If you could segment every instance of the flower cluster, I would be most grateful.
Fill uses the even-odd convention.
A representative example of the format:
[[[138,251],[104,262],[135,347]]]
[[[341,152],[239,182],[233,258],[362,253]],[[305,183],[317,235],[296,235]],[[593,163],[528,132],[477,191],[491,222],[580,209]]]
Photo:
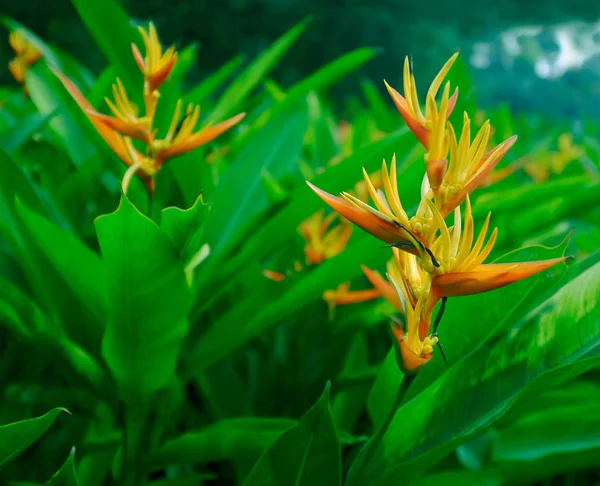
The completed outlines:
[[[170,125],[164,138],[157,138],[158,128],[154,126],[155,115],[160,95],[159,89],[168,78],[177,60],[177,52],[173,46],[163,52],[155,27],[150,23],[148,31],[139,28],[146,52],[145,57],[136,45],[132,44],[133,56],[144,77],[143,94],[144,114],[140,114],[138,107],[130,99],[121,80],[117,79],[112,88],[114,100],[104,99],[113,115],[100,114],[86,99],[73,82],[60,72],[55,72],[63,85],[78,104],[101,136],[120,159],[129,167],[123,179],[123,188],[126,190],[133,175],[137,175],[144,183],[151,194],[155,191],[155,175],[165,162],[207,143],[238,123],[246,114],[241,113],[221,123],[194,131],[199,120],[200,107],[190,104],[184,107],[182,100],[178,100]],[[145,150],[137,149],[134,141],[145,145]]]
[[[16,54],[16,57],[9,61],[8,67],[15,80],[22,84],[24,81],[27,68],[41,58],[42,54],[26,37],[24,33],[18,30],[10,32],[9,37],[9,43]]]
[[[363,169],[365,185],[375,207],[348,193],[341,193],[341,197],[332,195],[308,183],[315,193],[337,212],[355,224],[391,246],[394,256],[387,269],[387,280],[375,271],[363,267],[364,272],[375,288],[404,315],[404,324],[394,323],[393,331],[399,345],[401,367],[405,373],[415,373],[432,358],[434,346],[438,343],[437,329],[447,298],[474,294],[492,290],[536,274],[564,260],[560,258],[534,262],[491,264],[484,263],[493,248],[498,230],[492,230],[488,238],[491,214],[487,216],[477,236],[469,196],[488,176],[517,139],[513,137],[488,150],[491,128],[488,120],[472,136],[471,121],[465,112],[460,130],[448,119],[457,103],[458,89],[451,95],[450,82],[444,84],[440,101],[435,100],[457,55],[456,53],[443,67],[430,85],[423,113],[417,94],[415,79],[408,58],[404,66],[404,96],[386,83],[386,87],[406,124],[426,150],[424,157],[426,168],[421,189],[421,200],[414,215],[409,216],[401,202],[397,178],[396,157],[392,157],[390,165],[382,163],[382,189],[378,189]],[[440,309],[432,326],[434,309],[441,300]],[[447,225],[446,218],[451,215],[451,225]],[[460,209],[464,203],[464,216]]]

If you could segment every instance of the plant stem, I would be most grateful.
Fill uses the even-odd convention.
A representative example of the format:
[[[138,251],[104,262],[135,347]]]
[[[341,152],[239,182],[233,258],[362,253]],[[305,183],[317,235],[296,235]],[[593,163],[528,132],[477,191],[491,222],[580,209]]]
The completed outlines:
[[[147,409],[146,403],[142,402],[134,401],[126,404],[125,413],[123,455],[122,468],[122,484],[129,486],[141,486],[145,483],[143,462],[144,462],[143,452],[145,428]]]
[[[384,421],[371,438],[365,445],[352,465],[348,473],[345,484],[347,486],[358,485],[363,486],[362,478],[366,467],[372,458],[384,435],[388,429],[396,413],[403,401],[410,386],[417,374],[413,375],[404,375],[403,379],[398,390],[397,396]]]

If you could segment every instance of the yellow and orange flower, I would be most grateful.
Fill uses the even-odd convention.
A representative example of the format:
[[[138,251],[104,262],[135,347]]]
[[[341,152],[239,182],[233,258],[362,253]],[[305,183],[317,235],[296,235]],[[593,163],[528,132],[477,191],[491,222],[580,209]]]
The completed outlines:
[[[25,75],[27,68],[41,58],[42,54],[27,38],[25,33],[19,30],[10,32],[9,37],[9,43],[16,54],[16,57],[9,62],[8,66],[11,73],[17,82],[22,84],[25,79]]]
[[[146,51],[146,57],[142,56],[138,48],[133,44],[133,53],[137,63],[144,75],[144,88],[143,93],[145,113],[141,116],[137,106],[131,102],[122,82],[118,79],[113,87],[114,102],[107,98],[106,102],[112,112],[113,116],[100,113],[90,104],[74,83],[60,72],[55,72],[64,86],[86,115],[101,136],[120,159],[129,167],[123,179],[123,188],[126,189],[133,174],[137,175],[145,184],[151,194],[155,189],[155,176],[166,161],[191,151],[209,142],[240,122],[245,115],[241,113],[225,121],[213,126],[209,125],[195,132],[200,114],[200,106],[188,105],[182,115],[182,101],[178,100],[167,135],[162,139],[156,139],[158,129],[154,127],[154,117],[159,96],[158,90],[167,78],[178,58],[173,46],[163,53],[155,28],[151,23],[148,32],[140,28]],[[145,151],[141,151],[134,145],[133,140],[140,141],[146,145]]]

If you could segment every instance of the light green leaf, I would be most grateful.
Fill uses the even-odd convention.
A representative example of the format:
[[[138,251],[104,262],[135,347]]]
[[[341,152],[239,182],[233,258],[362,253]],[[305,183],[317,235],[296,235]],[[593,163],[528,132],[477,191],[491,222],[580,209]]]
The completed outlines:
[[[185,99],[189,102],[196,104],[202,104],[235,72],[242,63],[245,56],[239,55],[226,63],[221,68],[198,84],[185,95]]]
[[[98,331],[98,338],[105,323],[107,312],[107,285],[105,268],[99,256],[91,250],[74,235],[67,232],[56,226],[18,201],[15,207],[24,226],[40,250],[52,264],[58,273],[73,292],[90,311],[97,321],[94,323]]]
[[[98,218],[95,223],[99,241],[110,284],[109,317],[102,345],[102,353],[111,371],[127,397],[134,395],[146,395],[166,386],[173,376],[181,342],[187,331],[187,316],[191,299],[183,269],[174,246],[158,226],[139,212],[126,197],[122,197],[121,202],[116,212]]]
[[[160,226],[163,231],[167,234],[175,246],[180,252],[183,261],[187,263],[202,246],[203,240],[204,223],[211,206],[204,203],[201,196],[199,196],[193,206],[186,210],[174,207],[169,207],[162,210],[162,214]]]

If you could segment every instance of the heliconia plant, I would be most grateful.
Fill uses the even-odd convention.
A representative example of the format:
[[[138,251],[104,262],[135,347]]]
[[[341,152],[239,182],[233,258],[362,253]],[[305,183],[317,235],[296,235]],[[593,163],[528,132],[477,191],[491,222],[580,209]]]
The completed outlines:
[[[164,48],[153,22],[133,22],[116,0],[73,0],[75,9],[106,59],[106,69],[95,77],[81,60],[49,44],[14,19],[0,19],[16,57],[6,63],[15,80],[0,93],[0,484],[126,485],[368,486],[447,484],[582,484],[597,466],[599,420],[600,266],[600,184],[594,128],[584,137],[566,123],[550,122],[533,114],[517,115],[502,107],[477,111],[469,71],[463,56],[451,55],[421,99],[411,59],[399,70],[389,65],[389,81],[358,79],[352,99],[331,103],[328,89],[370,61],[379,51],[366,46],[345,54],[288,86],[279,82],[275,68],[311,24],[303,19],[251,61],[239,55],[196,84],[184,82],[191,67],[202,60],[194,45]]]

